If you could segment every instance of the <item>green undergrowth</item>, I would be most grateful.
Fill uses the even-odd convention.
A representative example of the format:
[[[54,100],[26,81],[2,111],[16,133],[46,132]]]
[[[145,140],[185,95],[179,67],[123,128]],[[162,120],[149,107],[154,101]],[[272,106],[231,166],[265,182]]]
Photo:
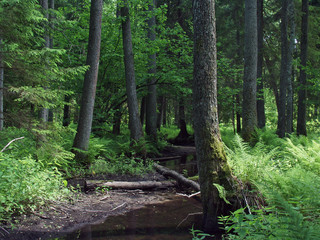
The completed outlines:
[[[299,137],[292,135],[287,138],[279,139],[274,132],[266,130],[257,130],[257,141],[255,146],[251,146],[243,141],[238,135],[233,136],[227,135],[225,143],[229,162],[236,177],[241,181],[243,185],[250,185],[252,190],[242,189],[241,194],[246,197],[247,202],[243,207],[229,216],[220,219],[227,233],[224,239],[319,239],[320,217],[320,141],[316,134],[305,137],[303,136]],[[267,203],[261,204],[261,200],[257,197],[251,192],[260,193]]]
[[[90,140],[88,152],[86,152],[90,164],[87,166],[77,163],[72,152],[72,147],[73,141],[76,131],[76,126],[63,127],[57,124],[51,123],[44,124],[38,123],[33,123],[29,129],[21,129],[10,127],[1,132],[0,145],[0,152],[11,140],[18,139],[10,144],[0,155],[0,222],[5,221],[10,221],[12,216],[24,214],[31,212],[50,201],[68,199],[70,191],[66,186],[66,179],[77,177],[82,177],[108,174],[135,175],[142,175],[152,171],[152,163],[144,160],[140,158],[145,148],[149,154],[157,155],[166,146],[165,136],[161,133],[159,133],[158,143],[155,145],[146,139],[136,144],[131,144],[128,132],[118,136],[106,133],[103,138],[92,136]]]

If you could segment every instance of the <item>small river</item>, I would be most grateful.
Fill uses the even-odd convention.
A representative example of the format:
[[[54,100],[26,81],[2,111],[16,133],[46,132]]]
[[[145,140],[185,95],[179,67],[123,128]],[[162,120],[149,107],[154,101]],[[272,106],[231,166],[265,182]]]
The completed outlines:
[[[148,205],[142,208],[128,212],[122,215],[109,217],[104,223],[95,225],[88,225],[78,230],[59,239],[62,240],[102,240],[106,239],[111,240],[179,240],[193,239],[190,230],[194,225],[194,228],[199,230],[202,216],[198,213],[202,211],[201,203],[193,198],[188,198],[171,193],[167,193],[170,200],[160,204]],[[197,166],[193,155],[185,156],[184,157],[160,163],[162,165],[188,176],[194,176],[197,172]]]

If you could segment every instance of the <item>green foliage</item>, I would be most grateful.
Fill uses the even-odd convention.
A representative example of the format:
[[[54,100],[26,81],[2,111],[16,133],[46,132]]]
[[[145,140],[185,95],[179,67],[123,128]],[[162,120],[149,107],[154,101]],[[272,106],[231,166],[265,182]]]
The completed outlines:
[[[280,139],[271,131],[257,131],[257,135],[258,143],[252,148],[238,136],[234,137],[233,144],[228,146],[227,152],[234,174],[243,181],[252,183],[255,190],[260,192],[264,197],[270,207],[266,209],[253,210],[250,215],[242,209],[238,210],[230,216],[221,219],[229,233],[226,239],[317,239],[317,234],[316,229],[319,229],[320,224],[319,220],[320,216],[320,197],[319,156],[318,152],[320,141],[313,139],[309,139],[305,137],[297,137],[293,135],[286,139]]]
[[[113,174],[128,175],[126,174],[133,175],[142,175],[144,174],[152,171],[152,165],[153,163],[148,161],[145,165],[142,160],[139,161],[138,159],[134,158],[129,158],[123,155],[115,159],[108,160],[102,159],[98,159],[92,164],[91,165],[88,171],[88,173],[93,175],[102,174]]]
[[[191,229],[190,228],[190,232],[192,235],[192,240],[196,240],[209,239],[209,238],[214,239],[214,235],[212,235],[205,233],[200,230],[198,230],[194,229],[193,225]]]
[[[0,153],[0,160],[0,221],[7,220],[14,214],[20,214],[35,210],[38,207],[45,204],[49,200],[53,200],[60,199],[66,195],[68,191],[63,185],[63,180],[56,172],[46,169],[42,169],[42,166],[30,156],[19,159],[13,158],[10,154]]]

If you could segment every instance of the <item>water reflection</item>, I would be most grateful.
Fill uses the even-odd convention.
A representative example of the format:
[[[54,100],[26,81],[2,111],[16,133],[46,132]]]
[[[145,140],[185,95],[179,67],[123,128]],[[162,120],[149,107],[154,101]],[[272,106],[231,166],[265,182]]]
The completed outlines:
[[[189,177],[195,176],[196,175],[198,171],[197,168],[197,164],[195,155],[182,155],[181,158],[165,161],[160,162],[161,165],[173,170],[174,170],[182,174],[184,174],[188,176]]]
[[[146,207],[132,211],[120,216],[109,217],[103,224],[87,226],[61,239],[68,240],[72,240],[79,239],[84,240],[101,239],[120,240],[148,240],[180,240],[191,239],[189,231],[193,224],[198,228],[201,221],[201,215],[195,215],[187,217],[189,213],[201,212],[201,204],[197,201],[193,199],[186,199],[175,195],[172,200],[161,204],[151,205],[147,205]]]

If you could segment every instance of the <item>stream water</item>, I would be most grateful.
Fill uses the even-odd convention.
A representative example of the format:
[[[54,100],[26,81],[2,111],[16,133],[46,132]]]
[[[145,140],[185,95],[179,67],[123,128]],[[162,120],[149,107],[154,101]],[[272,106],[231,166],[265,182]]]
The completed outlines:
[[[70,234],[62,238],[58,238],[61,240],[97,240],[97,239],[101,240],[105,239],[112,240],[182,240],[191,239],[190,229],[194,226],[195,229],[200,229],[201,217],[199,213],[202,209],[201,204],[199,201],[180,196],[173,193],[168,193],[168,199],[171,199],[160,204],[148,205],[140,209],[135,210],[119,216],[114,216],[106,219],[104,223],[96,225],[89,225]],[[197,172],[197,168],[195,159],[193,155],[187,155],[180,158],[160,163],[162,165],[189,176],[194,176]]]
[[[201,204],[196,200],[192,199],[188,199],[175,195],[172,200],[161,204],[152,205],[148,205],[143,208],[132,211],[122,215],[108,218],[103,224],[95,225],[89,225],[60,239],[63,240],[73,240],[77,239],[82,240],[102,240],[104,239],[113,240],[184,240],[193,238],[191,237],[190,230],[194,224],[195,228],[199,229],[199,223],[201,220],[201,215],[197,214],[193,215],[188,215],[191,213],[201,212]]]

